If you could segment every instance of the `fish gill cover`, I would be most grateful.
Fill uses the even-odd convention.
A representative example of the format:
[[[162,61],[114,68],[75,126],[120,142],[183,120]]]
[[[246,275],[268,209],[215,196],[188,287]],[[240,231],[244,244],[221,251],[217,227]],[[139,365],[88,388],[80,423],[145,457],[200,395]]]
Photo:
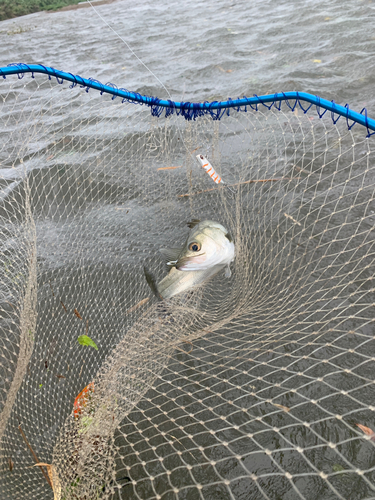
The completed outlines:
[[[77,86],[71,89],[37,73],[34,79],[9,77],[1,83],[1,270],[0,434],[1,498],[76,500],[106,498],[150,499],[191,498],[218,499],[317,498],[360,499],[373,495],[375,480],[372,458],[374,417],[374,140],[361,125],[348,130],[346,121],[286,107],[235,112],[213,121],[210,115],[187,122],[177,115],[153,117],[148,109]],[[160,248],[181,247],[189,234],[188,222],[210,220],[223,224],[236,248],[229,279],[222,271],[192,290],[161,301],[152,293],[144,274],[145,265],[159,283],[167,272]],[[196,160],[197,153],[207,158],[223,182],[216,185]]]

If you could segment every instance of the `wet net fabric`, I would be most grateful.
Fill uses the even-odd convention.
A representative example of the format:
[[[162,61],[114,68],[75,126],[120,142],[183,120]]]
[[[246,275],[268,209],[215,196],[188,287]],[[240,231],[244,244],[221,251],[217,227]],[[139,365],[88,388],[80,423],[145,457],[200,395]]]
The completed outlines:
[[[366,499],[375,495],[374,443],[369,429],[375,429],[374,328],[374,141],[359,124],[349,132],[344,118],[334,125],[328,113],[320,120],[313,111],[248,110],[214,121],[209,117],[186,123],[181,117],[154,118],[146,108],[38,77],[1,81],[0,208],[1,225],[0,450],[0,490],[2,499],[260,499]],[[180,246],[188,234],[187,221],[212,219],[224,225],[234,238],[236,253],[230,280],[220,273],[200,287],[160,303],[153,295],[144,277],[144,264],[160,280],[167,272],[158,248]],[[194,159],[197,153],[206,154],[225,184],[216,186]],[[39,462],[53,465],[43,471],[53,486],[53,492],[27,445],[26,439]],[[83,334],[93,340],[97,348],[77,342]],[[86,396],[74,407],[77,396],[87,386]]]

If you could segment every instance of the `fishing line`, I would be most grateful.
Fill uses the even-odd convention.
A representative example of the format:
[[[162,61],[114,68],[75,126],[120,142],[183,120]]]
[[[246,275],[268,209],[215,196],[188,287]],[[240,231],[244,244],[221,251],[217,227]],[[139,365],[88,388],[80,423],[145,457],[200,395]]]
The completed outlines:
[[[98,16],[113,32],[127,47],[128,49],[136,58],[149,72],[160,84],[164,89],[171,100],[172,100],[172,98],[168,90],[164,84],[161,81],[152,71],[137,55],[134,51],[129,45],[123,37],[119,34],[116,31],[100,14],[92,4],[90,0],[88,0],[88,2]]]
[[[87,0],[90,5],[97,15],[114,34],[125,44],[128,49],[145,68],[159,83],[166,92],[171,101],[173,100],[171,94],[163,83],[155,74],[138,56],[135,52],[121,35],[105,20],[93,5],[90,0]],[[180,132],[181,138],[186,151],[191,157],[196,164],[196,160],[185,143],[183,134],[177,122],[177,127]],[[234,193],[233,189],[227,185],[223,182],[222,184],[232,193]]]

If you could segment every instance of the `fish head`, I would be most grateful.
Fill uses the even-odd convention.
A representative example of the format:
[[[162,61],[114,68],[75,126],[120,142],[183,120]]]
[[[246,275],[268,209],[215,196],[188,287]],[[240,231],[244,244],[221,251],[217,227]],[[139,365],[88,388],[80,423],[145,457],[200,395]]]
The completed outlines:
[[[234,244],[227,230],[221,224],[211,221],[203,221],[195,226],[190,232],[182,250],[179,255],[175,267],[181,271],[197,271],[210,269],[213,266],[229,264],[234,258]]]

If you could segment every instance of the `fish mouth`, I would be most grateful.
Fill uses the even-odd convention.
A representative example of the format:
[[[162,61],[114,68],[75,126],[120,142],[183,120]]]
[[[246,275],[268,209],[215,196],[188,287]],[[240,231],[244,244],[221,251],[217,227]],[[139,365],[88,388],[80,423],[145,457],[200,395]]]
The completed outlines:
[[[197,257],[201,257],[205,255],[205,252],[202,252],[202,253],[187,257],[183,257],[177,260],[173,265],[177,270],[184,270],[183,267],[187,264],[195,261]],[[198,264],[200,263],[198,260]],[[187,271],[190,269],[186,269]]]

